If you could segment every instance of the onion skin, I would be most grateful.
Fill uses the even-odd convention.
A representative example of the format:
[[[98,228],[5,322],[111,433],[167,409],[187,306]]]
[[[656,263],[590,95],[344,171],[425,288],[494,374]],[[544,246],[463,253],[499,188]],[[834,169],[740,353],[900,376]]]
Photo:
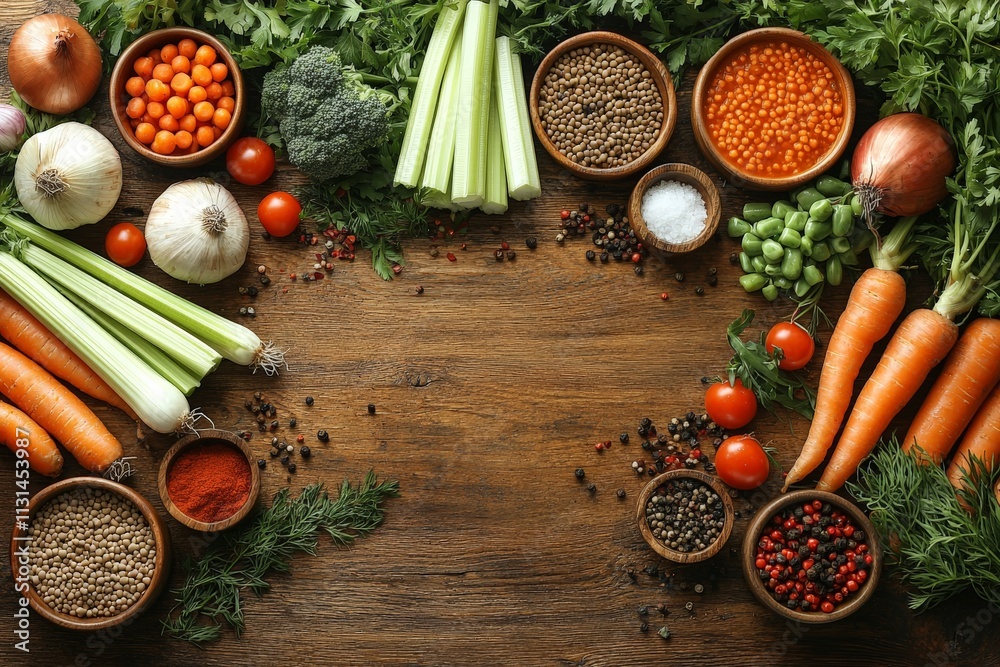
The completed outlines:
[[[82,107],[93,97],[100,83],[102,68],[101,52],[95,41],[83,26],[73,19],[59,14],[44,14],[30,19],[20,26],[11,39],[7,60],[9,76],[12,86],[28,105],[45,112],[60,115],[71,113]]]
[[[921,114],[908,112],[891,115],[875,123],[861,138],[853,155],[851,169],[852,181],[868,215],[875,211],[892,216],[920,215],[931,211],[948,196],[946,178],[954,173],[957,163],[954,141],[945,129],[935,121]]]

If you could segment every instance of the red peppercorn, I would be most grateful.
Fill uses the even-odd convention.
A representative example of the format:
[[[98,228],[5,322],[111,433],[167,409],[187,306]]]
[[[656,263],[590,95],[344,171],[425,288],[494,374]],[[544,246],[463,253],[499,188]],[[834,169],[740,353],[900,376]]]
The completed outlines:
[[[764,558],[758,557],[755,562],[756,569],[763,570],[767,564]]]
[[[661,293],[660,297],[663,301],[667,301],[669,298],[669,294],[666,292],[662,292],[664,293]]]
[[[821,606],[822,611],[826,613],[832,613],[834,610],[834,605],[828,601],[824,601]]]
[[[847,581],[846,586],[847,590],[851,592],[856,592],[859,588],[857,583],[854,579]]]
[[[570,211],[566,209],[563,209],[560,214],[561,219],[565,220],[569,218],[570,216]]]
[[[449,261],[453,262],[457,261],[457,259],[454,253],[449,252],[446,256]]]
[[[637,252],[632,254],[631,259],[633,263],[639,263],[641,260],[641,255]]]
[[[297,442],[301,443],[304,442],[304,435],[300,434],[296,437]]]
[[[603,442],[599,442],[595,444],[595,450],[599,452],[603,451],[605,448],[605,446]]]

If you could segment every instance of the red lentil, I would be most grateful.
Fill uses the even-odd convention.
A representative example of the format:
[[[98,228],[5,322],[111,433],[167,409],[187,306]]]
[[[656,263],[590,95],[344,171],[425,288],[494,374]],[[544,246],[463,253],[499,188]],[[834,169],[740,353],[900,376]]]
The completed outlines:
[[[712,79],[704,104],[709,134],[720,154],[730,163],[742,170],[765,176],[791,176],[811,167],[831,148],[843,126],[843,98],[830,68],[811,51],[782,42],[769,42],[751,44],[721,66]]]

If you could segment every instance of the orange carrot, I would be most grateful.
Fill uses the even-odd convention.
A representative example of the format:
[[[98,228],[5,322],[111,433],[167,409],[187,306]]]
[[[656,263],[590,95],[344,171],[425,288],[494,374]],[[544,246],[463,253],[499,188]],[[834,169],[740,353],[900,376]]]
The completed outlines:
[[[0,391],[58,441],[87,469],[96,472],[102,472],[122,455],[122,446],[97,417],[77,396],[63,386],[41,367],[16,350],[0,343]]]
[[[35,422],[18,409],[0,401],[0,441],[16,454],[21,449],[25,450],[30,468],[41,474],[54,477],[60,475],[63,464],[63,458],[51,437]]]
[[[959,339],[929,393],[915,417],[903,441],[903,449],[908,451],[915,446],[936,465],[944,460],[959,437],[991,391],[1000,381],[1000,320],[981,318],[973,321]]]
[[[882,358],[859,395],[837,447],[816,488],[825,491],[834,491],[840,488],[855,471],[862,460],[870,453],[891,421],[919,389],[929,372],[946,357],[958,338],[958,326],[948,318],[930,309],[917,309],[905,318],[890,341]]]
[[[905,281],[895,271],[871,268],[864,272],[852,289],[847,305],[837,324],[829,342],[820,378],[814,416],[808,435],[798,458],[786,477],[783,490],[806,476],[822,462],[840,427],[850,403],[854,383],[864,362],[875,343],[886,335],[905,305]]]
[[[970,424],[947,470],[947,477],[957,489],[962,485],[963,471],[968,472],[968,460],[971,454],[984,461],[991,470],[1000,463],[1000,385],[997,385],[983,404]]]
[[[135,412],[94,372],[83,361],[15,300],[0,289],[0,335],[15,347],[51,373],[86,394],[122,410],[132,418],[137,419]]]

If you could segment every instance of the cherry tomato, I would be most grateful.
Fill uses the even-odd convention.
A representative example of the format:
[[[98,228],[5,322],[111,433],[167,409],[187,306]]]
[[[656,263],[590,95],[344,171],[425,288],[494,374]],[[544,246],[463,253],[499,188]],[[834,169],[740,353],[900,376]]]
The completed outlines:
[[[736,489],[747,490],[756,488],[765,482],[770,472],[770,464],[766,454],[758,441],[749,435],[728,437],[716,450],[715,464],[718,476],[728,485]]]
[[[123,267],[131,267],[138,263],[144,255],[146,250],[146,244],[143,233],[133,223],[124,222],[115,225],[109,230],[105,240],[106,251],[109,258],[117,264]]]
[[[275,192],[266,196],[260,203],[258,209],[258,216],[262,225],[271,236],[278,237],[287,236],[296,230],[300,221],[301,206],[294,196],[286,192]]]
[[[231,176],[240,183],[247,185],[257,185],[268,179],[275,170],[275,155],[273,149],[264,141],[255,137],[244,137],[239,139],[227,150],[226,159],[226,167]]]
[[[779,322],[772,327],[766,336],[765,343],[766,350],[772,354],[775,347],[781,348],[783,357],[779,364],[780,368],[786,370],[797,370],[806,366],[811,359],[815,351],[815,342],[806,330],[797,324],[789,322]]]
[[[755,417],[757,410],[757,401],[753,391],[745,387],[740,380],[736,378],[734,387],[727,381],[712,384],[706,392],[705,402],[706,412],[714,422],[725,429],[736,429],[741,428],[747,424]]]

